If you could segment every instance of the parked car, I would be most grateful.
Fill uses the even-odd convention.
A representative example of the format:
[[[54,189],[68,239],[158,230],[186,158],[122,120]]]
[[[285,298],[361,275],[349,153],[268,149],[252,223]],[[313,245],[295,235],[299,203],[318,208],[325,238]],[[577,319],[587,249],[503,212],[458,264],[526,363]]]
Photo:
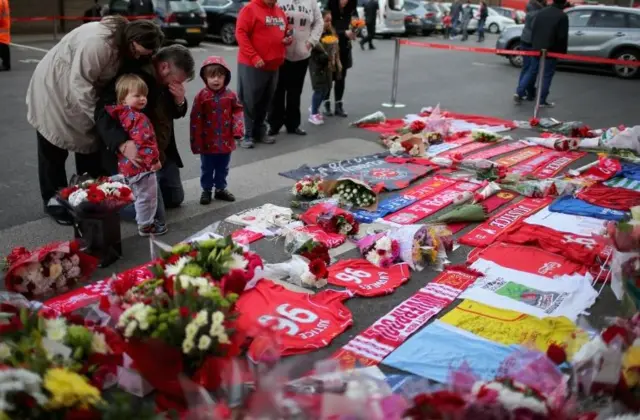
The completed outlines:
[[[521,20],[520,16],[516,10],[511,8],[493,6],[489,8],[495,11],[499,14],[506,17],[510,18],[514,20],[516,24],[523,24],[525,20]]]
[[[573,54],[594,57],[628,60],[640,60],[640,9],[611,6],[577,6],[566,10],[569,20],[568,54]],[[518,25],[505,30],[498,39],[496,45],[496,49],[511,49],[516,50],[520,48],[520,41],[523,25]],[[631,79],[640,76],[639,68],[614,65],[608,67],[620,78]],[[507,56],[511,64],[516,67],[522,67],[522,56]],[[592,64],[573,61],[571,65],[592,66]],[[565,59],[560,62],[566,65]]]
[[[491,8],[488,8],[488,15],[485,24],[485,29],[491,33],[498,33],[511,26],[516,25],[516,23],[513,19],[503,16]],[[479,10],[479,6],[475,4],[471,4],[470,6],[473,10],[473,17],[467,28],[469,33],[472,33],[476,31],[478,26]],[[451,3],[442,3],[446,7],[451,8]]]
[[[214,37],[221,39],[222,43],[229,45],[236,45],[236,40],[235,33],[237,17],[242,7],[250,1],[248,0],[200,0],[200,3],[205,12],[208,25],[208,34]]]
[[[407,34],[424,35],[428,36],[435,31],[438,23],[436,16],[437,10],[433,5],[422,1],[405,1],[404,6],[406,14],[405,21],[405,26]]]
[[[403,8],[404,4],[404,0],[378,0],[380,13],[382,14],[382,19],[378,18],[376,22],[376,34],[388,37],[392,35],[401,35],[405,33],[405,21],[406,13]],[[364,6],[368,0],[358,0],[358,5],[357,9],[359,17],[364,19]]]
[[[190,46],[198,46],[205,38],[207,31],[207,22],[205,12],[197,0],[153,0],[154,9],[157,16],[155,20],[160,26],[167,40],[184,40]],[[106,14],[110,14],[127,15],[130,0],[110,0]]]

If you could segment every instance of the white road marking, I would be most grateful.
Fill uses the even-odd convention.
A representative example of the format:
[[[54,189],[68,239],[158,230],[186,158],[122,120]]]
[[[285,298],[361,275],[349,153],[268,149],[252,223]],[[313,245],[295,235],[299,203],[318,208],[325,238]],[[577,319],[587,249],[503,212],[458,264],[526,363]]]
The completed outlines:
[[[225,51],[235,51],[239,48],[237,47],[235,47],[217,44],[206,42],[202,42],[201,45],[208,47],[210,47],[224,50]]]
[[[473,62],[472,65],[476,66],[487,67],[501,67],[501,65],[493,63],[474,62]]]
[[[46,53],[50,50],[47,49],[20,44],[10,43],[10,45],[18,48],[31,50],[41,52]]]
[[[42,60],[36,59],[27,59],[23,60],[18,60],[22,63],[38,63]]]

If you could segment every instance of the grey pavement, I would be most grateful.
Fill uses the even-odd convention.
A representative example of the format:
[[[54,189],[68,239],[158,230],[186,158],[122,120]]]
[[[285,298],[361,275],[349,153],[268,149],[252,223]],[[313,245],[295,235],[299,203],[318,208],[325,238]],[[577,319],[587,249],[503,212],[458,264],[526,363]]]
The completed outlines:
[[[267,203],[287,205],[288,191],[293,182],[277,175],[279,171],[295,168],[305,163],[312,165],[328,161],[369,154],[382,150],[374,133],[348,127],[348,121],[381,109],[392,119],[417,112],[424,106],[440,104],[444,109],[527,121],[532,115],[532,104],[513,105],[512,97],[519,71],[511,67],[505,59],[491,55],[402,47],[397,101],[407,104],[405,109],[382,109],[380,103],[388,102],[391,87],[394,41],[376,40],[376,51],[362,51],[356,46],[354,50],[354,67],[348,71],[345,107],[350,113],[350,119],[327,118],[324,126],[317,127],[306,125],[306,105],[310,101],[311,88],[307,83],[303,95],[303,126],[310,134],[304,138],[281,134],[276,145],[260,145],[254,150],[238,150],[233,156],[229,187],[239,198],[237,203],[202,207],[197,202],[199,191],[199,160],[189,152],[186,118],[177,122],[176,129],[180,152],[186,164],[182,174],[188,198],[181,209],[169,212],[169,234],[162,239],[168,243],[175,243],[211,224],[241,210]],[[26,121],[24,98],[31,72],[52,42],[43,40],[12,47],[14,65],[11,73],[0,73],[0,89],[4,105],[0,120],[0,255],[6,254],[14,245],[33,247],[55,240],[71,239],[72,231],[43,217],[38,188],[35,133]],[[583,71],[560,70],[555,77],[550,100],[556,101],[557,107],[543,113],[561,120],[582,120],[595,128],[623,124],[633,125],[637,119],[637,99],[640,95],[640,83]],[[437,274],[429,269],[413,275],[412,280],[391,295],[370,300],[362,298],[351,299],[346,304],[353,313],[354,325],[328,348],[309,355],[314,360],[329,354],[415,292]],[[104,278],[112,273],[141,264],[149,259],[148,241],[136,236],[134,226],[122,223],[124,257],[113,265],[96,273],[95,279]],[[237,55],[234,49],[207,43],[193,50],[197,63],[209,55],[222,55],[234,69]],[[264,239],[251,246],[269,262],[279,262],[285,258],[282,242]],[[607,287],[593,310],[593,321],[598,323],[604,313],[611,314],[616,306]],[[452,262],[464,261],[469,249],[462,246],[451,255]],[[191,99],[202,86],[200,79],[188,83],[187,94]],[[488,38],[484,46],[493,46],[496,38]],[[70,158],[67,169],[71,175],[73,166]],[[525,134],[520,130],[512,134],[516,138]]]

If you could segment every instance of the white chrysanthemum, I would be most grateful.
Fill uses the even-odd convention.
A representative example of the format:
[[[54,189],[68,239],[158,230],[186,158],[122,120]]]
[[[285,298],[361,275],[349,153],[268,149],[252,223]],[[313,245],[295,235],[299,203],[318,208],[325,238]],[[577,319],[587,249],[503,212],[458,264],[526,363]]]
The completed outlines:
[[[191,338],[192,339],[197,333],[199,329],[200,328],[193,323],[189,323],[185,329],[185,333],[187,338]]]
[[[179,275],[178,279],[182,288],[186,289],[189,287],[194,287],[199,295],[201,295],[211,290],[212,288],[211,283],[210,285],[209,280],[203,277],[193,277],[186,275]]]
[[[205,351],[209,349],[212,343],[212,341],[210,337],[206,335],[204,335],[199,338],[198,345],[198,349],[202,351]]]
[[[3,361],[7,359],[11,356],[11,348],[5,343],[0,343],[0,361]]]
[[[189,339],[185,339],[182,344],[182,347],[183,353],[187,354],[191,352],[193,350],[194,344],[193,340]]]
[[[188,256],[182,256],[173,264],[169,264],[165,266],[165,276],[174,276],[180,274],[180,273],[188,263],[192,261],[192,258]]]
[[[209,332],[209,335],[213,337],[219,336],[219,335],[224,333],[225,331],[224,327],[220,324],[216,324],[218,325],[212,325]]]
[[[83,203],[83,202],[87,201],[88,194],[87,194],[86,190],[80,189],[79,189],[70,194],[68,198],[68,201],[70,205],[75,207]]]
[[[311,286],[315,286],[316,280],[316,278],[311,272],[307,271],[300,276],[301,281],[303,285]]]
[[[192,322],[194,324],[198,327],[205,326],[208,322],[208,314],[207,310],[200,310],[197,315]]]
[[[110,353],[110,348],[106,342],[105,335],[101,333],[94,333],[92,338],[91,347],[91,353],[106,354]]]
[[[392,242],[390,238],[386,236],[383,236],[383,237],[377,240],[376,243],[376,248],[381,250],[390,251],[392,246]]]
[[[229,338],[227,334],[223,332],[217,336],[218,342],[221,344],[229,344],[230,342]]]
[[[56,319],[49,319],[45,321],[45,327],[46,337],[52,341],[61,342],[63,341],[66,335],[67,331],[67,324],[65,320],[61,318]]]
[[[236,269],[244,270],[247,266],[248,265],[248,261],[243,256],[239,254],[233,253],[232,256],[232,261],[228,264],[228,268],[231,270]]]
[[[136,330],[138,323],[137,325],[137,321],[133,320],[135,321],[131,321],[127,326],[124,332],[124,336],[127,338],[128,338],[132,337]]]
[[[379,267],[381,263],[381,256],[374,250],[368,252],[365,256],[366,260]]]
[[[213,313],[212,312],[211,319],[212,325],[221,325],[225,318],[223,313],[221,311],[217,311]]]

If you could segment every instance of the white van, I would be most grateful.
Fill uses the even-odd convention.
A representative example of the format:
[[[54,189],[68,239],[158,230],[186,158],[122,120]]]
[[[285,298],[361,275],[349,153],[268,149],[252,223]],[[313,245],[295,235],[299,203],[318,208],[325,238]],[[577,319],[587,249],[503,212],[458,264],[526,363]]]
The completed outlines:
[[[376,34],[385,36],[398,35],[404,34],[405,30],[405,18],[406,14],[403,9],[404,5],[404,0],[378,0],[379,4],[379,15],[376,22]],[[369,0],[358,0],[358,15],[364,20],[364,6]],[[380,14],[382,15],[382,19],[380,18]]]

